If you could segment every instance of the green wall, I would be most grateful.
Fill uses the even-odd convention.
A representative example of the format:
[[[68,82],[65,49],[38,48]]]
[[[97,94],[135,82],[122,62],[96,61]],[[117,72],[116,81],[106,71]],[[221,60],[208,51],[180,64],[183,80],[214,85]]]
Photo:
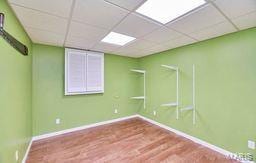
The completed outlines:
[[[32,59],[31,52],[29,56],[24,56],[19,53],[1,38],[0,39],[0,75],[1,73],[0,82],[1,80],[0,89],[0,156],[0,163],[15,163],[15,151],[18,150],[19,152],[19,161],[21,161],[23,157],[29,141],[30,141],[32,134],[31,108],[32,78]],[[4,29],[29,47],[29,51],[31,51],[31,42],[29,38],[26,34],[8,5],[5,0],[0,0],[0,12],[3,12],[5,15],[5,23]]]
[[[144,57],[140,59],[140,66],[147,71],[146,84],[147,94],[147,105],[146,109],[141,109],[139,113],[145,116],[201,139],[218,146],[233,152],[245,152],[256,153],[247,149],[247,140],[256,140],[256,117],[255,119],[256,111],[256,53],[256,28],[252,28],[244,31],[224,36],[206,41]],[[192,65],[195,64],[196,70],[196,125],[192,125],[192,112],[182,112],[179,120],[175,120],[175,107],[159,107],[163,103],[175,101],[176,79],[175,73],[160,66],[162,64],[166,64],[177,65],[180,69],[180,100],[181,106],[192,105]],[[153,110],[157,110],[157,115],[153,117]]]
[[[150,118],[193,136],[230,151],[235,152],[249,152],[255,155],[255,151],[248,150],[246,141],[250,139],[255,140],[256,130],[255,131],[256,117],[256,101],[252,99],[256,96],[256,75],[256,66],[255,62],[256,58],[256,27],[248,30],[227,35],[213,39],[137,59],[107,54],[105,56],[105,94],[89,95],[64,96],[64,48],[40,45],[33,45],[33,135],[39,135],[51,132],[106,120],[135,114],[138,112],[142,115]],[[175,73],[160,66],[162,64],[168,64],[177,65],[180,69],[180,102],[181,106],[186,106],[192,104],[192,65],[195,64],[196,68],[196,124],[192,125],[192,115],[190,111],[181,113],[179,121],[175,119],[175,108],[159,107],[163,103],[175,101],[176,78]],[[139,67],[147,70],[146,81],[146,92],[147,100],[146,109],[143,109],[142,102],[128,99],[132,96],[140,95],[142,79],[140,75],[130,72],[129,69]],[[56,126],[55,122],[56,117],[61,119],[61,124]],[[119,114],[114,114],[114,109],[116,105],[119,110]],[[153,116],[153,110],[157,110],[157,115]]]
[[[39,135],[51,132],[80,126],[97,122],[135,114],[138,110],[139,106],[141,103],[135,100],[130,100],[130,96],[136,96],[138,88],[137,84],[140,77],[128,70],[138,67],[138,60],[136,59],[107,54],[105,54],[105,90],[104,94],[82,95],[68,96],[64,96],[64,48],[55,47],[40,45],[34,45],[33,48],[33,135]],[[58,125],[55,124],[55,119],[60,118],[62,122]],[[118,114],[114,114],[114,108],[118,107]]]
[[[256,131],[255,127],[256,121],[256,100],[253,99],[256,95],[256,45],[256,28],[251,29],[171,50],[138,59],[107,54],[105,56],[105,90],[104,94],[64,96],[64,48],[35,44],[31,45],[31,41],[4,0],[0,0],[0,10],[6,14],[5,29],[28,46],[31,53],[27,56],[22,56],[0,37],[0,71],[1,75],[0,98],[0,162],[15,163],[15,151],[20,150],[20,162],[23,157],[29,141],[32,135],[38,135],[107,120],[139,113],[145,116],[218,146],[233,152],[249,152],[255,155],[255,151],[247,150],[247,139],[255,140]],[[192,125],[192,116],[191,112],[182,113],[179,120],[175,120],[175,108],[159,107],[163,103],[175,101],[175,73],[160,67],[161,64],[172,64],[180,67],[180,100],[181,106],[191,105],[192,99],[192,64],[196,64],[196,125]],[[141,95],[141,88],[142,76],[129,71],[131,68],[141,67],[147,71],[146,82],[147,107],[143,109],[142,101],[130,100],[131,96]],[[55,118],[61,118],[61,124],[55,125]],[[114,114],[114,108],[118,108],[118,114]],[[153,110],[157,110],[157,115],[153,117]]]

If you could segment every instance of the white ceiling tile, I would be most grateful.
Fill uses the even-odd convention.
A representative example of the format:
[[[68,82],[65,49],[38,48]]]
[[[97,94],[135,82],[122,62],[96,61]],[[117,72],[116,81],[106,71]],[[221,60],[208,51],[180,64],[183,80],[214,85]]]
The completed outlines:
[[[108,34],[108,31],[101,28],[93,27],[95,26],[87,25],[85,24],[72,21],[70,25],[69,32],[68,31],[68,36],[75,37],[79,37],[84,38],[88,40],[96,40],[100,41],[103,38]]]
[[[72,19],[78,21],[97,26],[102,28],[109,29],[113,28],[113,27],[129,13],[125,10],[121,8],[106,2],[102,0],[77,0],[76,2]]]
[[[143,49],[148,48],[154,46],[158,45],[157,44],[152,42],[140,39],[136,39],[136,40],[125,46],[122,48],[129,49]]]
[[[28,34],[34,43],[46,44],[47,45],[63,46],[65,37],[64,35],[58,34],[51,32],[41,30],[28,27],[25,27],[25,29]]]
[[[111,3],[115,4],[126,9],[130,10],[130,11],[134,10],[141,4],[146,0],[105,0]]]
[[[150,33],[143,37],[143,39],[157,43],[162,43],[172,39],[177,38],[183,36],[183,35],[175,31],[165,27],[162,27],[156,30],[151,33]]]
[[[90,40],[85,38],[72,36],[68,36],[66,42],[65,41],[65,46],[68,47],[83,49],[89,49],[93,47],[98,41],[94,40]]]
[[[63,17],[68,18],[70,13],[71,8],[73,0],[8,0],[10,3],[17,4],[21,6],[28,7],[26,8],[31,8],[37,10],[43,11],[49,13]]]
[[[233,25],[227,21],[225,22],[223,22],[219,24],[212,26],[208,28],[203,29],[197,32],[190,34],[190,36],[194,38],[202,41],[203,40],[204,40],[216,37],[230,33],[235,32],[237,31]]]
[[[173,48],[170,44],[165,44],[161,45],[157,45],[146,49],[141,50],[142,55],[144,56],[152,54],[159,53],[164,51],[169,50]]]
[[[94,50],[104,52],[110,53],[118,49],[119,48],[121,47],[116,45],[115,45],[102,42],[97,43],[93,48],[90,49]]]
[[[140,55],[134,55],[131,57],[135,58],[139,58],[144,56],[146,55],[141,55],[141,53],[138,54]]]
[[[140,53],[132,56],[135,58],[138,58],[146,56],[151,54],[155,54],[147,51],[140,51],[142,52],[138,52]]]
[[[256,0],[217,0],[213,2],[230,18],[234,18],[243,15],[247,14],[253,11],[256,11]]]
[[[133,57],[137,58],[146,56],[158,53],[157,51],[155,51],[143,50],[138,53],[139,54],[133,55]]]
[[[114,54],[125,56],[128,56],[133,57],[140,54],[140,50],[134,49],[130,50],[129,48],[129,50],[124,48],[119,48],[121,49],[117,49],[111,52]]]
[[[256,12],[252,12],[252,13],[246,15],[233,19],[232,18],[233,23],[235,23],[238,28],[241,29],[245,29],[253,27],[256,27]]]
[[[162,26],[142,16],[133,13],[128,16],[116,27],[115,27],[113,31],[115,31],[115,32],[131,36],[137,38],[138,38],[148,33],[149,33],[154,30],[161,27]]]
[[[148,54],[142,53],[144,52],[141,52],[131,55],[131,57],[136,58],[145,57],[143,56],[149,55],[151,54],[146,53]]]
[[[145,53],[141,51],[136,52],[138,53],[134,53],[130,55],[127,55],[134,58],[139,58],[147,55],[151,55],[149,53]],[[151,54],[153,54],[152,52]]]
[[[127,47],[125,46],[118,49],[113,52],[116,54],[120,54],[133,57],[140,57],[156,53],[164,51],[171,49],[171,46],[169,45],[165,45],[165,46],[157,44],[153,44],[150,46],[144,46],[143,48],[137,49],[133,47],[131,48],[132,47]],[[134,43],[136,43],[135,41]]]
[[[121,47],[121,48],[116,49],[112,51],[113,53],[118,54],[125,54],[132,53],[140,50],[136,49],[129,49]]]
[[[172,22],[166,26],[181,32],[187,34],[198,31],[204,28],[217,24],[226,20],[225,18],[216,8],[211,5],[206,5],[206,6],[184,17],[179,19],[176,21]]]
[[[186,36],[182,36],[182,37],[177,38],[169,41],[163,44],[162,46],[166,47],[170,47],[170,49],[173,48],[179,47],[191,44],[196,42],[197,41],[193,39]]]
[[[143,49],[146,51],[150,52],[152,55],[152,53],[156,53],[168,50],[172,48],[171,45],[156,45],[158,46],[154,46],[148,49]]]
[[[52,32],[59,34],[63,34],[63,36],[66,32],[67,27],[67,23],[68,21],[66,19],[55,16],[54,16],[40,12],[34,10],[21,7],[14,5],[12,5],[12,7],[21,22],[23,26],[32,27],[30,28],[35,28]]]
[[[113,51],[114,54],[118,54],[128,56],[134,57],[143,56],[150,53],[150,52],[152,53],[156,51],[156,50],[160,50],[159,45],[151,43],[147,41],[143,40],[139,40],[135,41],[131,44],[127,46],[120,47],[120,48]],[[156,49],[152,50],[152,47],[158,47],[158,49]],[[136,46],[138,43],[138,47]]]

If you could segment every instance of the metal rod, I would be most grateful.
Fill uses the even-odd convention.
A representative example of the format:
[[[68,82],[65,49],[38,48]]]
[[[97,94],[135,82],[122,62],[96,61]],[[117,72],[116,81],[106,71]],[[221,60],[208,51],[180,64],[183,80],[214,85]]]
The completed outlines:
[[[178,106],[177,102],[172,102],[174,103],[168,103],[160,105],[163,106],[169,106],[167,107],[176,106],[177,107]]]
[[[176,72],[178,68],[175,66],[165,65],[161,65],[161,66],[169,69],[176,70]]]
[[[146,73],[145,71],[143,76],[144,78],[144,110],[146,107],[146,84],[145,86],[146,82]]]
[[[196,112],[195,99],[195,66],[193,63],[193,124],[195,124],[196,118],[196,113],[195,110]]]
[[[182,108],[180,109],[181,113],[183,111],[193,110],[195,108],[192,106],[188,106],[184,108]]]
[[[176,83],[177,81],[176,86],[176,99],[177,103],[176,110],[176,119],[179,119],[179,70],[177,67],[176,72]]]
[[[131,71],[139,73],[145,73],[145,70],[143,70],[131,69]]]

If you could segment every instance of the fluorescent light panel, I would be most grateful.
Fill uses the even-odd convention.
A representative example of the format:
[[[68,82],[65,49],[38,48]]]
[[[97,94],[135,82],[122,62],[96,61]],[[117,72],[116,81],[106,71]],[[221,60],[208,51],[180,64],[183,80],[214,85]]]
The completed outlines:
[[[143,4],[135,11],[137,12],[148,17],[153,19],[163,24],[165,24],[181,16],[198,7],[206,3],[205,0],[148,0]]]
[[[136,38],[129,36],[113,32],[110,32],[106,37],[101,40],[103,42],[117,45],[121,45],[122,46],[136,39]]]

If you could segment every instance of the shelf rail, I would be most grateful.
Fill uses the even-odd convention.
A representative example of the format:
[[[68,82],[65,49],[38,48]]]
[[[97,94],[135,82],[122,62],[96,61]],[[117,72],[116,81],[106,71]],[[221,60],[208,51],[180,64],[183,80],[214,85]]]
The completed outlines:
[[[145,81],[146,75],[146,71],[144,70],[135,69],[131,69],[132,72],[134,72],[138,73],[143,74],[143,96],[141,96],[131,97],[131,99],[139,100],[143,100],[143,106],[145,110],[146,107],[146,85],[145,87],[146,83],[146,79]]]
[[[163,65],[165,64],[161,65],[163,67],[171,70],[176,71],[176,102],[172,102],[164,104],[163,104],[160,106],[167,107],[176,107],[176,119],[179,119],[179,68],[177,66],[169,65]]]
[[[192,105],[190,105],[180,109],[181,112],[186,111],[192,111],[193,115],[193,124],[197,123],[196,122],[196,110],[195,95],[195,66],[193,63],[193,73],[192,88]]]

